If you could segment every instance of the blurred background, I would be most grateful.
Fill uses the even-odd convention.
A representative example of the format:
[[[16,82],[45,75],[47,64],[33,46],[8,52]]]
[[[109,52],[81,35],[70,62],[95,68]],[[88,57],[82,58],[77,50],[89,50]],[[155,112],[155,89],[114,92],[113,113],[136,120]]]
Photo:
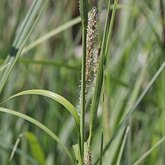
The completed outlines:
[[[162,64],[165,58],[165,31],[164,14],[165,2],[162,0],[119,0],[119,3],[114,25],[112,37],[110,44],[110,52],[105,70],[106,80],[103,88],[105,92],[104,97],[104,104],[101,98],[93,145],[93,160],[99,152],[98,145],[100,143],[101,131],[103,127],[105,131],[104,137],[106,143],[112,135],[118,124],[138,98],[149,82]],[[77,108],[79,104],[82,50],[81,45],[81,26],[80,21],[73,26],[69,26],[64,30],[30,49],[26,49],[31,44],[41,37],[45,36],[51,31],[66,23],[68,23],[79,16],[78,0],[50,0],[46,9],[29,39],[24,50],[11,73],[0,96],[1,102],[6,98],[18,92],[28,89],[34,89],[38,88],[45,89],[55,92],[63,96],[68,100]],[[8,114],[0,113],[0,164],[3,165],[21,165],[42,164],[53,165],[66,164],[67,158],[60,147],[45,133],[33,125],[20,118],[16,118]],[[122,159],[122,165],[127,165],[132,164],[139,158],[160,139],[165,135],[165,73],[164,69],[163,71],[150,90],[140,103],[136,111],[130,120],[131,124],[131,132]],[[72,145],[77,143],[78,140],[75,126],[72,117],[64,109],[61,105],[41,96],[21,96],[3,104],[3,106],[26,114],[34,118],[43,123],[59,136],[66,146],[72,150]],[[22,23],[33,0],[15,0],[11,2],[10,0],[0,0],[0,65],[4,62],[9,53],[15,36]],[[89,10],[95,5],[98,9],[98,28],[96,45],[98,46],[104,30],[104,24],[106,15],[108,0],[89,0]],[[159,148],[155,150],[145,159],[140,163],[144,165],[149,164],[165,165],[165,144],[162,144]],[[29,131],[34,138],[29,138],[22,137],[12,161],[8,161],[14,145],[20,134]],[[111,149],[109,149],[104,159],[103,164],[109,164],[109,155],[113,155]],[[36,139],[39,150],[33,148],[34,139]],[[106,114],[102,119],[102,107],[104,107]],[[35,155],[36,151],[40,153],[39,158]],[[87,112],[87,125],[89,116]],[[89,107],[91,98],[89,96]],[[88,136],[88,130],[86,132]]]

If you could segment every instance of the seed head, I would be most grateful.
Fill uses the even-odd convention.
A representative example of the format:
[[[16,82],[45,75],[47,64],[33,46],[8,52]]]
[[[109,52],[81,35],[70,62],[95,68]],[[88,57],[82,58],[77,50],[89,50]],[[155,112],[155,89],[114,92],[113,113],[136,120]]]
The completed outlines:
[[[86,95],[87,93],[87,89],[91,80],[90,78],[91,72],[91,66],[92,58],[94,50],[94,41],[96,36],[96,32],[97,18],[97,11],[96,7],[93,7],[89,15],[88,21],[87,32],[87,47],[86,62],[86,79],[85,77],[86,83]]]
[[[87,165],[92,165],[92,155],[90,150],[88,150],[86,154],[84,159],[84,163],[82,164]]]

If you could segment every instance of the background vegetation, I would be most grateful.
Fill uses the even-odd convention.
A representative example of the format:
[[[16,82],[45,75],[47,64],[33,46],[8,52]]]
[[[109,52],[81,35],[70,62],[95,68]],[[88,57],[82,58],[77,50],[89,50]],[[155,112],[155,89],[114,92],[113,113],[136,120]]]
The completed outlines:
[[[36,1],[28,0],[24,1],[18,0],[14,0],[11,4],[11,0],[0,0],[0,103],[0,165],[36,165],[73,164],[64,149],[66,147],[69,151],[72,158],[75,160],[73,145],[79,143],[79,133],[71,113],[77,120],[77,114],[81,115],[80,95],[82,95],[80,86],[81,82],[81,65],[83,50],[82,51],[81,41],[83,37],[78,2],[77,0],[54,0],[44,1],[40,0]],[[102,88],[99,105],[97,109],[97,118],[94,119],[94,131],[92,135],[91,151],[93,164],[99,163],[105,165],[135,165],[139,164],[144,165],[165,165],[165,100],[165,30],[164,13],[165,3],[160,0],[121,0],[118,2],[114,24],[112,8],[115,11],[113,0],[109,5],[109,0],[90,0],[88,6],[89,10],[86,9],[86,14],[95,4],[98,10],[97,37],[95,43],[99,49],[103,39],[103,34],[105,34],[106,43],[110,42],[105,60],[106,64],[103,64],[104,71]],[[53,96],[54,101],[44,96],[50,97],[52,93],[47,93],[43,90],[38,96],[37,91],[21,93],[19,97],[10,99],[2,104],[4,100],[17,93],[29,89],[43,89],[51,91],[62,96],[74,105],[78,113],[74,113],[74,108],[70,107],[71,114],[64,110],[70,106],[61,98]],[[87,141],[89,133],[90,117],[90,110],[94,87],[90,87],[86,105],[84,141]],[[110,28],[109,21],[113,24],[112,34],[108,41],[108,31],[104,28],[105,24]],[[57,143],[56,137],[48,132],[48,128],[57,135],[65,147]],[[30,118],[31,123],[25,120],[25,116],[20,115],[25,114],[35,119],[34,123]],[[20,113],[11,115],[10,109]],[[39,125],[36,121],[43,123],[46,129]],[[106,17],[107,13],[109,16],[106,24]],[[108,13],[108,6],[112,10]]]

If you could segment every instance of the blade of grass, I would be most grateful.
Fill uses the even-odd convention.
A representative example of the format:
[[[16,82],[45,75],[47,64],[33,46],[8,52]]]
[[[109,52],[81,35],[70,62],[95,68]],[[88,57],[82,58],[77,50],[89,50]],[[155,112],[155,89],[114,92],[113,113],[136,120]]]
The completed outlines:
[[[102,161],[103,153],[103,146],[104,144],[103,143],[104,139],[103,141],[104,138],[103,133],[102,131],[101,139],[100,152],[100,161],[99,165],[102,165]]]
[[[30,145],[31,150],[35,159],[36,161],[37,159],[37,163],[38,161],[40,165],[44,165],[45,163],[45,156],[40,144],[39,143],[37,138],[33,133],[29,132],[23,132],[25,133],[21,133],[18,137],[13,148],[10,156],[9,161],[13,161],[12,160],[15,154],[18,149],[18,146],[20,142],[23,137],[26,137]]]
[[[112,137],[109,141],[104,148],[103,153],[104,154],[107,150],[114,140],[115,138],[118,134],[122,128],[126,126],[129,120],[129,119],[136,110],[137,107],[147,93],[157,79],[165,67],[165,63],[164,61],[153,77],[147,86],[139,97],[135,103],[131,109],[130,107],[130,110],[125,117],[121,122],[114,133]],[[99,159],[100,158],[98,158],[95,163],[96,164],[98,163]]]
[[[45,90],[41,89],[31,89],[33,90],[29,90],[23,91],[21,92],[11,96],[4,101],[1,103],[3,103],[10,100],[11,99],[19,96],[26,95],[41,95],[52,99],[56,101],[62,105],[70,112],[73,117],[74,117],[77,128],[79,129],[79,117],[77,112],[73,105],[67,100],[63,97],[62,96],[50,91]]]
[[[47,5],[48,1],[49,0],[44,1],[43,5],[41,7],[42,1],[40,0],[37,1],[34,1],[33,5],[32,3],[32,6],[28,12],[24,22],[22,26],[21,27],[21,31],[20,29],[18,36],[17,34],[16,38],[13,43],[10,54],[8,56],[4,65],[9,64],[11,64],[6,67],[0,78],[0,94],[2,90],[15,64],[23,49],[26,43],[35,27],[37,23],[45,9]],[[37,17],[36,16],[37,12],[40,11]],[[36,19],[34,18],[36,17]]]
[[[27,132],[24,134],[30,146],[31,151],[33,156],[37,161],[40,165],[44,165],[46,164],[45,155],[43,149],[39,143],[39,142],[36,136],[31,132]]]
[[[15,153],[16,153],[22,157],[22,158],[26,160],[30,163],[34,165],[37,165],[37,162],[29,155],[27,154],[29,153],[26,153],[20,149],[18,147],[17,149],[16,151],[15,149]],[[15,147],[16,147],[18,146],[15,146],[14,146],[10,144],[9,146],[9,143],[6,143],[2,141],[0,143],[1,152],[3,150],[9,151],[12,150],[13,152],[14,148]]]
[[[143,154],[143,156],[141,156],[138,160],[133,163],[133,165],[137,165],[141,163],[142,159],[143,160],[157,148],[163,143],[164,143],[165,139],[165,135],[163,138],[156,143],[153,147]]]
[[[64,24],[49,32],[44,35],[40,38],[35,41],[34,41],[28,45],[24,48],[22,54],[26,53],[27,52],[37,46],[43,42],[44,42],[52,37],[65,30],[68,29],[68,28],[73,26],[81,22],[81,21],[80,17],[78,17]]]
[[[101,49],[100,58],[98,66],[98,71],[96,79],[96,84],[94,92],[94,96],[93,96],[91,109],[90,118],[89,138],[89,140],[88,138],[89,144],[91,147],[93,133],[94,131],[94,124],[96,119],[97,113],[97,111],[99,103],[101,92],[103,79],[104,71],[105,64],[107,56],[108,56],[110,40],[113,26],[116,10],[118,0],[115,0],[113,8],[111,20],[109,25],[109,23],[110,17],[109,19],[110,14],[110,10],[111,2],[110,0],[108,4],[108,9],[107,14],[103,37]],[[107,36],[108,33],[108,38]]]
[[[20,57],[17,61],[17,63],[29,64],[33,64],[46,65],[50,66],[50,65],[58,68],[62,68],[71,69],[77,72],[79,72],[80,66],[80,64],[72,64],[73,62],[70,64],[64,63],[60,61],[44,60],[46,59],[42,60],[37,60],[30,58],[22,58]],[[8,66],[6,65],[10,65],[9,63],[4,66],[0,68],[0,72]],[[0,59],[0,64],[4,62],[5,61]],[[123,83],[121,82],[116,82],[121,84]],[[117,81],[116,79],[115,81]],[[124,83],[123,84],[124,86]]]
[[[66,147],[62,142],[59,137],[54,134],[51,130],[44,125],[38,121],[29,116],[13,110],[1,107],[0,108],[0,112],[2,112],[10,114],[14,116],[16,116],[25,120],[33,124],[42,130],[46,133],[54,140],[63,148],[69,159],[72,163],[74,162],[72,156],[69,151]]]
[[[128,125],[125,132],[123,133],[125,133],[124,136],[120,149],[117,161],[116,165],[120,165],[121,164],[121,160],[124,149],[124,145],[125,146],[128,135],[130,128],[130,126]]]

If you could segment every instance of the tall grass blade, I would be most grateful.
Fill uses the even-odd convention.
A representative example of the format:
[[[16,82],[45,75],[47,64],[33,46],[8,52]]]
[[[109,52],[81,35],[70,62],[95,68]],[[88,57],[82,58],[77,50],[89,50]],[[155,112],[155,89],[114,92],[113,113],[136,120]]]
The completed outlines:
[[[142,161],[150,154],[156,149],[163,143],[164,143],[165,139],[165,136],[160,140],[151,148],[146,152],[142,155],[144,156],[141,156],[138,160],[133,163],[133,165],[137,165],[141,163],[141,161]]]
[[[109,147],[115,139],[122,128],[124,128],[127,124],[129,120],[129,119],[136,110],[137,107],[147,93],[157,79],[165,67],[165,63],[164,61],[153,77],[147,86],[139,97],[134,105],[130,110],[126,116],[121,122],[115,131],[112,137],[109,141],[104,148],[103,153],[103,154],[107,151]],[[97,159],[95,163],[96,164],[98,163],[99,159]]]
[[[92,101],[91,111],[90,116],[90,124],[89,133],[89,137],[88,141],[90,146],[92,142],[92,138],[94,130],[94,125],[97,115],[97,111],[99,103],[101,92],[104,74],[105,65],[106,59],[108,55],[109,51],[109,47],[112,30],[112,26],[113,27],[116,10],[118,0],[116,0],[114,1],[115,5],[114,4],[112,14],[111,21],[109,17],[110,15],[110,9],[111,1],[109,1],[108,6],[108,8],[106,20],[102,42],[100,56],[98,67],[98,71],[96,79],[96,84],[94,94]],[[110,20],[110,24],[108,21]],[[108,33],[108,38],[107,36]]]
[[[0,94],[2,90],[14,66],[24,47],[31,34],[35,27],[38,21],[45,9],[47,5],[48,1],[49,0],[47,0],[42,4],[43,1],[41,0],[33,1],[32,5],[28,12],[26,17],[16,38],[13,43],[11,50],[11,51],[7,57],[4,65],[9,64],[5,69],[0,78]],[[36,18],[36,15],[39,10],[38,16]]]
[[[79,131],[79,117],[77,112],[73,105],[67,100],[63,97],[53,92],[41,89],[31,89],[33,90],[29,90],[23,91],[21,92],[11,96],[4,101],[3,103],[10,100],[11,99],[19,96],[26,95],[40,95],[53,99],[55,101],[56,101],[65,107],[71,114],[74,117],[76,125]]]
[[[28,45],[24,48],[22,54],[26,53],[43,42],[44,42],[54,36],[60,33],[61,32],[62,32],[70,27],[71,27],[79,23],[80,23],[81,20],[80,17],[78,17],[64,24],[49,32],[44,35],[38,39],[34,41]]]
[[[25,120],[33,124],[42,130],[47,134],[61,146],[64,150],[69,159],[72,163],[74,162],[72,157],[69,151],[66,147],[62,142],[59,137],[54,134],[51,130],[44,125],[38,121],[34,119],[29,116],[13,110],[1,107],[0,108],[0,112],[2,112],[10,114],[14,116],[16,116]]]

